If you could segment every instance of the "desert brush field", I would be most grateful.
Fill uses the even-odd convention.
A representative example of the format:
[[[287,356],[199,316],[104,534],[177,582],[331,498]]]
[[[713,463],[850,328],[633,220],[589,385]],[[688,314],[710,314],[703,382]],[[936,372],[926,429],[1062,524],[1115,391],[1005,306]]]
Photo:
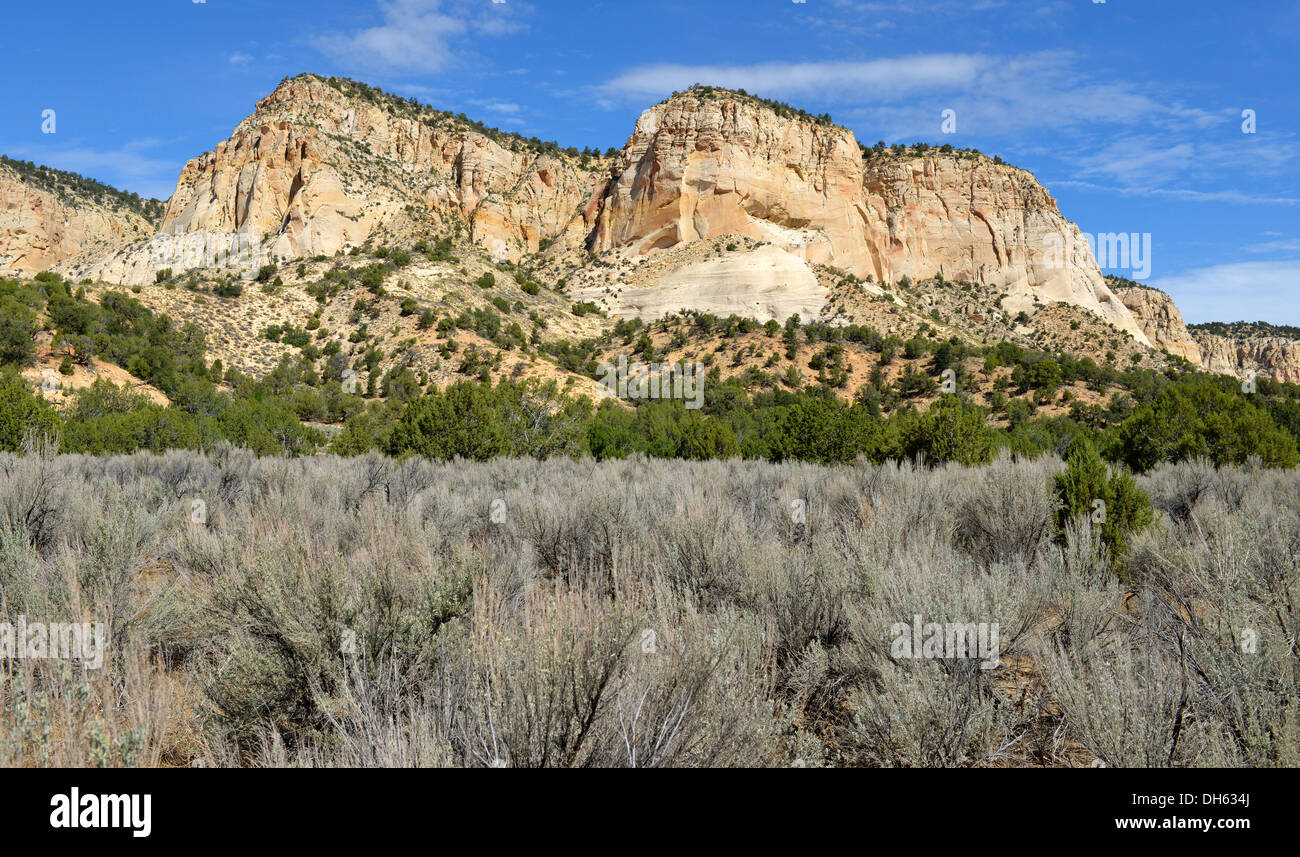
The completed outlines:
[[[1054,456],[1021,461],[1004,454],[983,467],[862,462],[846,466],[740,461],[513,459],[435,463],[413,458],[259,457],[237,448],[110,457],[57,455],[32,445],[23,454],[0,453],[0,617],[103,622],[109,633],[100,669],[60,660],[0,659],[0,764],[9,766],[870,767],[1293,766],[1299,764],[1300,473],[1245,465],[1163,464],[1135,479],[1153,514],[1115,550],[1088,515],[1060,515],[1063,462]],[[994,658],[897,656],[897,629],[917,617],[933,623],[996,623]]]

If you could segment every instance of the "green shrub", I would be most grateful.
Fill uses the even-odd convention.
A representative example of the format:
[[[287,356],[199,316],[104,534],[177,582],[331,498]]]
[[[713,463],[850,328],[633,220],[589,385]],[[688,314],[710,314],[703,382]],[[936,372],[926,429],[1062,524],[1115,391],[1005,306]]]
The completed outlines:
[[[0,371],[0,451],[20,451],[27,437],[57,437],[61,428],[61,419],[50,405],[30,390],[26,382],[17,373],[11,371]]]
[[[38,328],[37,316],[32,309],[14,298],[6,295],[0,295],[0,360],[17,363],[25,361],[32,355],[34,348],[33,339]]]
[[[909,457],[923,456],[927,461],[934,463],[954,462],[968,466],[986,463],[991,459],[993,451],[993,435],[986,425],[984,410],[954,395],[944,395],[932,406],[922,413],[906,418],[902,425],[902,452]]]
[[[1107,549],[1117,570],[1122,568],[1127,551],[1129,537],[1148,527],[1154,521],[1150,500],[1137,486],[1133,476],[1124,472],[1110,472],[1092,443],[1085,437],[1079,436],[1071,443],[1064,471],[1053,478],[1055,492],[1060,501],[1057,517],[1057,530],[1063,538],[1068,521],[1082,516],[1088,518]]]
[[[1148,403],[1140,405],[1119,427],[1110,450],[1111,457],[1122,461],[1135,471],[1144,472],[1161,462],[1174,462],[1204,457],[1218,464],[1243,463],[1251,456],[1257,456],[1268,466],[1293,467],[1300,463],[1300,457],[1295,438],[1274,423],[1267,411],[1260,410],[1227,379],[1194,376],[1171,385]]]
[[[243,292],[243,284],[237,279],[231,279],[218,284],[214,287],[214,292],[218,297],[227,298],[236,298],[241,296]]]

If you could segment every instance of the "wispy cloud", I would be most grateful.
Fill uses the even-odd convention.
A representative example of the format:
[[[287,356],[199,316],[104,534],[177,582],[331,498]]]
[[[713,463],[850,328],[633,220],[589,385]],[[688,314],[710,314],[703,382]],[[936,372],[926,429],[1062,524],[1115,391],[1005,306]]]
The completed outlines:
[[[350,33],[336,33],[319,36],[314,41],[315,47],[343,64],[370,71],[405,72],[437,74],[454,65],[460,57],[460,42],[473,35],[498,36],[518,31],[521,27],[519,20],[530,8],[519,2],[470,4],[462,0],[381,0],[378,5],[382,23]]]
[[[1246,247],[1247,252],[1262,254],[1273,253],[1284,253],[1295,252],[1300,253],[1300,238],[1279,238],[1279,239],[1251,245]]]
[[[956,109],[962,133],[1006,134],[1031,128],[1068,128],[1101,124],[1176,126],[1206,128],[1225,121],[1227,113],[1203,110],[1148,92],[1131,83],[1100,82],[1090,78],[1076,56],[1068,52],[1043,52],[1010,57],[963,53],[923,54],[865,61],[773,62],[744,65],[653,64],[629,69],[596,88],[606,105],[657,98],[697,83],[708,83],[783,98],[813,98],[823,103],[847,105],[850,114],[894,135],[923,133],[933,138],[938,132],[942,109]]]
[[[1171,188],[1148,185],[1129,185],[1125,186],[1103,185],[1084,181],[1063,179],[1047,182],[1052,187],[1064,187],[1129,197],[1161,198],[1189,202],[1225,203],[1247,205],[1294,206],[1300,205],[1300,198],[1283,196],[1270,196],[1248,193],[1237,190],[1206,191],[1182,188]]]
[[[858,62],[772,62],[749,65],[710,65],[658,64],[639,67],[624,72],[600,87],[601,91],[612,97],[641,99],[662,96],[674,90],[684,89],[697,82],[784,96],[811,95],[830,97],[856,91],[861,99],[886,97],[903,98],[920,92],[957,89],[969,86],[989,63],[988,57],[960,54],[936,54],[897,59],[882,59]]]
[[[1189,323],[1269,320],[1274,323],[1300,324],[1300,261],[1263,261],[1227,264],[1192,270],[1179,275],[1154,280],[1151,284],[1172,295]]]
[[[1187,137],[1177,142],[1150,136],[1135,136],[1116,139],[1099,150],[1079,160],[1079,174],[1084,175],[1099,175],[1137,186],[1160,182],[1176,176],[1194,176],[1213,178],[1229,175],[1254,174],[1264,176],[1286,175],[1291,165],[1300,159],[1300,145],[1285,139],[1243,134],[1231,142],[1213,141],[1198,137]]]
[[[228,62],[233,65],[245,65],[251,62],[253,58],[251,55],[240,52],[233,52],[228,58]]]
[[[471,101],[471,103],[487,112],[502,115],[516,115],[520,113],[522,109],[521,105],[513,103],[501,102]]]

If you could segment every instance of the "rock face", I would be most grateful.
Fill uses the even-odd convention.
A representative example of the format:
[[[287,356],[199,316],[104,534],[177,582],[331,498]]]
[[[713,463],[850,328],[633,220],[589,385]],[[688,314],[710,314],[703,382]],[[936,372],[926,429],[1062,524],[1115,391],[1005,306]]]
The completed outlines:
[[[555,255],[623,249],[645,256],[718,236],[739,235],[765,242],[808,265],[825,264],[885,283],[935,276],[994,284],[1004,291],[1002,310],[1031,309],[1036,301],[1064,301],[1088,309],[1148,345],[1148,337],[1125,305],[1107,288],[1087,245],[1032,174],[972,154],[864,155],[852,133],[738,94],[696,88],[643,112],[624,148],[611,162],[548,151],[351,82],[305,75],[284,81],[222,144],[184,167],[157,237],[72,270],[73,275],[134,284],[151,282],[157,269],[228,265],[251,271],[262,264],[337,251],[379,236],[408,234],[412,211],[467,228],[471,237],[498,257],[515,259],[538,250]],[[808,291],[772,302],[772,283],[752,285],[752,295],[727,284],[746,263],[727,271],[690,271],[660,281],[671,295],[638,295],[630,306],[666,306],[665,300],[695,309],[690,282],[699,281],[698,306],[747,305],[756,293],[764,306],[808,305]]]
[[[1112,284],[1113,289],[1135,317],[1154,346],[1186,359],[1191,363],[1210,372],[1245,378],[1252,372],[1281,382],[1300,383],[1300,341],[1278,336],[1224,336],[1187,328],[1180,312],[1168,294],[1150,287]]]
[[[1201,366],[1211,372],[1246,377],[1251,371],[1284,383],[1300,383],[1300,341],[1279,337],[1252,337],[1241,339],[1234,339],[1193,330],[1190,334],[1198,346]]]
[[[850,131],[778,118],[774,112],[732,100],[706,100],[687,93],[644,112],[618,160],[614,177],[594,205],[594,229],[588,238],[590,248],[599,252],[628,244],[641,254],[687,242],[732,234],[781,243],[816,262],[850,261],[868,239],[864,210],[860,207],[863,175],[861,153]]]
[[[1087,309],[1131,335],[1142,344],[1150,344],[1130,312],[1109,289],[1080,230],[1061,216],[1054,200],[1029,172],[983,159],[936,156],[905,160],[868,169],[866,177],[867,198],[877,230],[872,252],[884,279],[892,281],[904,275],[917,279],[942,273],[948,280],[971,280],[999,285],[1007,290],[1001,307],[1012,314],[1032,308],[1035,301],[1060,301]]]
[[[79,258],[105,255],[153,233],[154,227],[138,213],[118,209],[71,193],[37,185],[6,165],[0,163],[0,273],[30,275]]]
[[[596,290],[579,294],[580,299],[599,299],[608,311],[616,315],[655,321],[684,307],[725,317],[733,314],[763,322],[772,319],[783,321],[795,313],[804,318],[816,318],[826,301],[829,291],[819,283],[815,274],[802,259],[775,246],[765,245],[754,250],[681,266],[650,286],[616,287],[613,296],[606,298]]]
[[[770,242],[813,263],[823,263],[884,282],[934,276],[994,283],[1007,288],[1006,308],[1014,312],[1031,307],[1035,299],[1065,301],[1089,309],[1147,344],[1144,333],[1126,308],[1109,290],[1080,232],[1061,216],[1053,199],[1029,173],[979,157],[950,155],[865,158],[851,131],[783,116],[753,99],[716,93],[707,96],[692,90],[644,112],[616,164],[614,177],[585,213],[589,248],[598,252],[630,244],[636,252],[649,253],[691,241],[727,235],[742,235]]]
[[[214,150],[186,163],[156,239],[76,272],[116,282],[147,283],[159,267],[183,268],[228,263],[247,271],[273,261],[329,254],[364,242],[383,227],[394,225],[413,207],[468,225],[472,237],[499,257],[512,258],[537,250],[542,239],[561,233],[600,180],[592,171],[578,169],[575,159],[504,144],[462,122],[355,84],[305,75],[285,81]]]
[[[1202,366],[1202,355],[1200,347],[1186,327],[1181,313],[1169,295],[1162,291],[1141,286],[1114,286],[1113,290],[1133,315],[1154,347],[1165,350],[1198,366]]]

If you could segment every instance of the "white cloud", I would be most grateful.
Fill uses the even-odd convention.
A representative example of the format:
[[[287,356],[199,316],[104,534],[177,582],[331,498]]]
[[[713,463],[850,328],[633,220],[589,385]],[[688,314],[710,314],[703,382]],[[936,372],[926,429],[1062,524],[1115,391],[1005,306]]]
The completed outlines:
[[[1168,188],[1145,185],[1108,186],[1077,180],[1051,180],[1044,183],[1053,188],[1065,187],[1090,191],[1117,194],[1121,196],[1159,198],[1190,202],[1215,202],[1246,205],[1269,205],[1292,206],[1300,205],[1300,198],[1293,197],[1252,194],[1236,190],[1204,191],[1181,188]]]
[[[891,138],[919,134],[934,138],[939,131],[940,112],[947,107],[957,111],[959,131],[964,134],[1003,135],[1028,128],[1069,128],[1110,124],[1206,128],[1224,121],[1228,114],[1191,108],[1144,91],[1134,84],[1093,81],[1074,54],[1066,52],[1041,52],[1011,57],[961,53],[927,54],[864,61],[774,62],[740,65],[655,64],[628,69],[596,89],[607,103],[657,99],[698,82],[748,90],[760,95],[783,98],[814,98],[824,103],[850,105],[848,116],[867,122]]]
[[[1198,137],[1184,137],[1177,142],[1155,137],[1138,136],[1116,139],[1097,152],[1079,159],[1079,175],[1106,175],[1123,183],[1138,186],[1161,182],[1176,176],[1195,176],[1213,179],[1227,175],[1238,176],[1247,173],[1269,177],[1287,175],[1290,165],[1300,158],[1300,145],[1285,140],[1238,134],[1240,140],[1231,142],[1217,142]]]
[[[1278,239],[1247,246],[1246,251],[1253,253],[1275,253],[1300,252],[1300,238],[1281,238],[1279,233],[1265,233]]]
[[[520,113],[522,109],[520,105],[512,103],[502,102],[492,102],[474,101],[473,104],[488,112],[492,113],[510,115],[515,115]]]
[[[477,3],[471,6],[463,0],[380,0],[378,7],[384,23],[347,34],[331,34],[317,37],[313,43],[320,50],[347,65],[369,70],[439,74],[459,60],[457,42],[472,34],[498,36],[514,32],[521,28],[515,18],[529,9],[521,3]]]
[[[600,87],[609,96],[633,98],[661,97],[671,91],[684,89],[695,83],[707,83],[735,89],[742,88],[762,94],[827,96],[854,91],[860,97],[901,97],[918,92],[968,87],[989,64],[989,58],[975,55],[937,54],[898,59],[883,59],[859,62],[834,61],[797,63],[773,62],[750,65],[706,65],[660,64],[639,67],[623,73]]]
[[[252,61],[253,58],[249,55],[241,52],[236,52],[231,54],[228,58],[229,63],[233,65],[242,65],[247,64]]]
[[[1192,270],[1180,275],[1156,279],[1150,284],[1172,295],[1188,323],[1247,321],[1263,320],[1278,324],[1300,324],[1300,261],[1268,261],[1227,264]]]
[[[1078,162],[1078,174],[1083,175],[1105,175],[1129,184],[1162,179],[1183,173],[1195,160],[1196,153],[1194,144],[1186,140],[1171,144],[1145,139],[1129,138],[1112,142],[1097,152],[1080,158]]]

